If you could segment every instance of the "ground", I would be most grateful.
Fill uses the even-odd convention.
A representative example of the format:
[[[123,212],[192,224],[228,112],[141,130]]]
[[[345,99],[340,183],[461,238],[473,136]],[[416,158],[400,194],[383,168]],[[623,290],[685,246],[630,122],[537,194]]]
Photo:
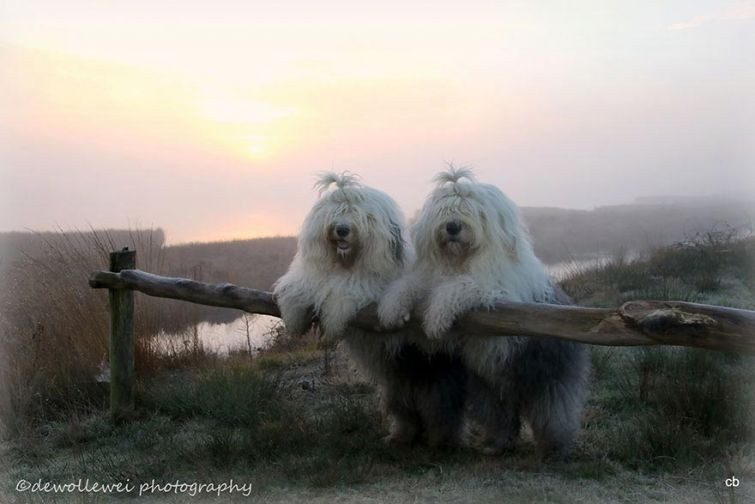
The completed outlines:
[[[340,353],[330,357],[330,375],[324,373],[322,352],[304,350],[294,355],[271,355],[255,362],[214,363],[199,371],[178,371],[142,384],[139,416],[131,423],[113,425],[102,411],[41,426],[22,440],[3,445],[5,502],[107,502],[113,497],[36,495],[11,491],[19,479],[65,482],[87,477],[94,481],[223,482],[230,480],[252,484],[252,498],[264,502],[482,502],[506,500],[512,502],[751,502],[755,497],[755,465],[746,444],[731,443],[731,450],[719,450],[702,437],[691,439],[692,453],[684,449],[685,427],[676,423],[645,429],[644,421],[662,422],[661,416],[635,411],[640,404],[651,406],[654,398],[637,399],[633,405],[624,405],[626,387],[634,388],[638,376],[606,380],[606,371],[627,360],[626,350],[598,349],[594,355],[597,380],[588,406],[577,452],[571,461],[543,463],[536,458],[531,440],[526,436],[512,453],[490,458],[464,451],[434,451],[420,447],[389,451],[381,442],[382,428],[371,387],[355,379]],[[665,356],[664,365],[697,367],[711,357],[710,352],[694,351],[692,361],[676,362]],[[151,495],[146,501],[184,502],[185,496]],[[724,481],[733,474],[740,480],[739,488],[727,488]],[[204,496],[191,499],[225,501],[230,497],[225,493],[222,498]],[[656,442],[661,445],[642,451],[636,446]],[[653,451],[673,453],[678,457],[665,459]],[[652,440],[653,432],[664,440]]]
[[[341,351],[324,350],[311,341],[292,346],[281,345],[255,358],[235,354],[225,360],[213,355],[193,364],[143,376],[139,382],[137,412],[132,421],[114,425],[106,415],[104,387],[89,403],[32,421],[2,442],[0,464],[0,502],[120,502],[122,498],[95,494],[45,494],[15,491],[18,481],[76,482],[79,478],[100,482],[163,483],[224,482],[251,483],[251,495],[198,495],[190,501],[337,502],[755,502],[755,450],[752,443],[755,370],[753,358],[701,350],[674,348],[591,348],[594,375],[575,456],[566,462],[541,462],[526,432],[514,450],[499,457],[487,457],[465,450],[438,451],[418,446],[401,449],[388,448],[380,441],[386,430],[378,413],[374,388],[354,373]],[[750,242],[743,259],[730,256],[730,246],[710,257],[723,267],[711,268],[705,250],[695,246],[668,251],[634,263],[618,261],[599,270],[576,273],[562,284],[582,305],[615,305],[627,299],[674,298],[755,308]],[[139,501],[187,502],[187,494],[152,494]],[[725,485],[734,476],[739,482],[738,488]]]

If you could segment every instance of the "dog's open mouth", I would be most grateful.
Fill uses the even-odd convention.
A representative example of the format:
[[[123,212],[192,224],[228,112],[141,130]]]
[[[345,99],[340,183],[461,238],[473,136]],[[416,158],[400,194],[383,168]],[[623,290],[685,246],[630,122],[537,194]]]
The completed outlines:
[[[347,254],[351,249],[351,245],[348,241],[344,240],[336,240],[336,247],[339,254]]]

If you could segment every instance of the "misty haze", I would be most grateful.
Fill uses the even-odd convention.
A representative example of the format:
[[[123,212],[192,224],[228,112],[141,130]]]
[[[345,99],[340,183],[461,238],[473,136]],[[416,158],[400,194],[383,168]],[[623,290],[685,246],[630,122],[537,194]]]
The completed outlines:
[[[0,502],[110,502],[122,495],[144,502],[231,501],[248,498],[268,502],[755,502],[755,93],[755,2],[708,0],[653,2],[384,2],[358,5],[340,0],[260,2],[13,0],[0,4],[0,485]],[[92,484],[131,484],[124,490],[94,490]]]

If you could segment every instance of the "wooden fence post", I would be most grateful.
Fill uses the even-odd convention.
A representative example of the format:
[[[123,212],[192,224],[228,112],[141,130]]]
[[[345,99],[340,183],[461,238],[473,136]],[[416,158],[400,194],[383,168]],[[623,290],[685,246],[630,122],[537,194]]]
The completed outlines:
[[[135,371],[134,353],[135,349],[134,330],[134,292],[129,289],[109,289],[109,301],[111,328],[110,337],[110,408],[111,418],[115,421],[120,421],[128,419],[134,411],[134,389]],[[111,252],[110,257],[110,272],[118,272],[125,269],[135,269],[135,251],[131,251],[126,247],[121,251]]]

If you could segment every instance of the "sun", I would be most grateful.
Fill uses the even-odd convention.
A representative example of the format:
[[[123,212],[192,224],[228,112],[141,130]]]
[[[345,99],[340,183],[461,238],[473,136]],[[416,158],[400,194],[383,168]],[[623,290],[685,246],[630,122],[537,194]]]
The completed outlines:
[[[200,115],[216,138],[221,139],[226,149],[232,151],[234,155],[247,159],[260,160],[267,159],[284,148],[287,136],[286,132],[290,130],[292,122],[298,111],[295,107],[259,100],[251,100],[241,94],[215,90],[201,94],[199,101]]]
[[[269,149],[266,141],[266,137],[262,135],[248,135],[246,139],[246,152],[253,158],[257,159],[266,157],[267,154],[269,154]]]

